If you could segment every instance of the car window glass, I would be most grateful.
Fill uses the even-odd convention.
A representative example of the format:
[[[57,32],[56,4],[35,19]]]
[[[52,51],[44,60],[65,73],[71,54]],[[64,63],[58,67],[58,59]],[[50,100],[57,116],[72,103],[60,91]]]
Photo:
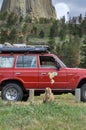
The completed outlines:
[[[9,68],[13,67],[14,59],[14,57],[12,56],[0,56],[0,68]]]
[[[21,69],[21,67],[26,68],[36,68],[36,56],[18,56],[17,63],[16,62],[16,67],[20,67]]]
[[[43,68],[56,68],[56,63],[53,57],[49,56],[40,56],[40,67]]]

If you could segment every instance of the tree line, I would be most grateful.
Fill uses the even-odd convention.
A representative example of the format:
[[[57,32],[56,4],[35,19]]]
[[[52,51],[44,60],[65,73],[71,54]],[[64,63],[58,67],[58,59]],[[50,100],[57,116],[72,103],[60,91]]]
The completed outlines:
[[[29,41],[30,38],[34,38],[44,39],[48,39],[47,45],[48,44],[51,48],[53,53],[55,53],[59,57],[70,67],[86,67],[86,13],[83,18],[82,14],[78,15],[80,16],[69,18],[69,19],[66,23],[65,18],[66,17],[64,17],[59,20],[42,18],[38,19],[33,19],[29,16],[18,16],[12,12],[12,13],[9,14],[8,12],[1,13],[0,11],[0,43],[8,42],[13,43],[22,43],[27,42],[25,43],[30,44]]]

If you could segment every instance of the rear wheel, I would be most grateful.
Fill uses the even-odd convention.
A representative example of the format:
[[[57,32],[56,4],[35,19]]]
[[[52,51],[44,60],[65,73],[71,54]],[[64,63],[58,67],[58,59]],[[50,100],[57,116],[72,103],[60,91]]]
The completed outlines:
[[[22,89],[18,84],[14,83],[10,83],[6,85],[2,88],[1,95],[1,96],[3,100],[14,101],[21,101],[23,97],[23,93]]]
[[[81,101],[86,102],[86,83],[82,85],[81,88]]]

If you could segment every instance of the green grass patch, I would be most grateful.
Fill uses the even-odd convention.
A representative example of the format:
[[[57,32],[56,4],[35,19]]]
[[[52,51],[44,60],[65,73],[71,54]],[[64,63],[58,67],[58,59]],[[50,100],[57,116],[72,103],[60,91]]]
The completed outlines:
[[[0,130],[85,130],[86,128],[86,104],[84,103],[75,103],[74,98],[73,96],[69,94],[70,95],[55,96],[55,101],[51,103],[43,104],[42,101],[42,96],[40,97],[35,97],[35,99],[34,103],[30,103],[28,102],[24,103],[22,102],[14,103],[10,104],[7,102],[0,101]]]

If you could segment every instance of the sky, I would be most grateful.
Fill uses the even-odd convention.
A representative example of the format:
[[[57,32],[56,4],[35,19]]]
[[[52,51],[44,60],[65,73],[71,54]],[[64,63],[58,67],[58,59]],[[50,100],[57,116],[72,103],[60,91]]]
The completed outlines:
[[[78,15],[83,14],[83,16],[85,16],[86,10],[86,0],[53,0],[53,3],[55,6],[57,14],[57,17],[60,18],[65,15],[67,20],[68,18],[67,12],[69,12],[70,16],[71,17],[76,16],[80,16]]]
[[[68,17],[67,12],[69,12],[69,14],[71,17],[76,16],[80,16],[78,15],[82,13],[83,15],[84,16],[86,12],[86,0],[52,0],[53,5],[55,6],[57,17],[59,19],[63,17],[64,16],[65,16],[67,21],[69,16]],[[0,6],[1,8],[2,1],[4,0],[0,0]]]

